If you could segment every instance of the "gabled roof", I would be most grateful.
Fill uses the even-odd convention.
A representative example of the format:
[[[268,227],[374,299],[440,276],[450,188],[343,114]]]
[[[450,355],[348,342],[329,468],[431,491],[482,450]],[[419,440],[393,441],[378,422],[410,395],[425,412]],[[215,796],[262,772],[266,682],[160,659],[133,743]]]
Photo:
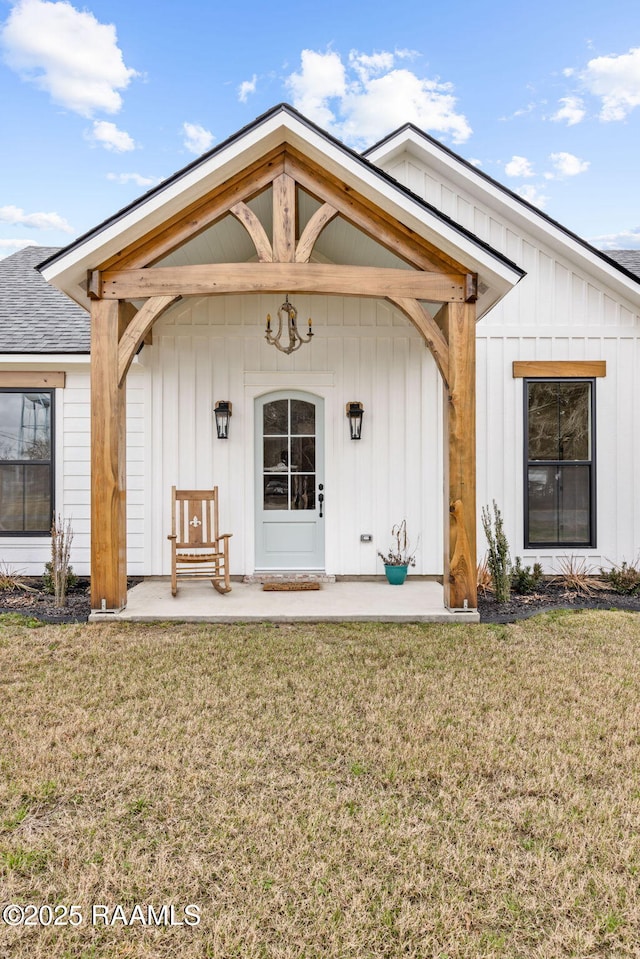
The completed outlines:
[[[626,250],[620,249],[618,250],[611,250],[607,251],[607,255],[625,269],[629,273],[634,275],[640,280],[640,249],[634,250]]]
[[[214,190],[275,149],[286,145],[298,151],[341,183],[402,223],[416,234],[479,276],[479,287],[485,291],[479,305],[479,313],[485,311],[523,277],[524,271],[504,255],[398,183],[381,169],[312,123],[287,104],[280,104],[101,224],[40,265],[43,275],[84,305],[87,301],[84,286],[87,271],[108,260],[126,245],[134,243],[192,204],[196,204]]]
[[[387,163],[404,153],[414,154],[432,167],[468,190],[480,188],[487,203],[500,210],[514,221],[543,237],[548,245],[564,251],[566,256],[570,251],[589,269],[612,281],[620,289],[638,299],[640,270],[631,268],[628,263],[637,262],[627,257],[618,260],[612,251],[604,252],[596,248],[535,206],[413,124],[407,123],[365,151],[365,156],[374,164]],[[626,255],[634,251],[623,251]]]
[[[0,354],[66,354],[89,353],[90,333],[89,314],[61,292],[49,284],[37,270],[37,265],[46,256],[51,257],[58,252],[57,248],[30,246],[0,260]]]

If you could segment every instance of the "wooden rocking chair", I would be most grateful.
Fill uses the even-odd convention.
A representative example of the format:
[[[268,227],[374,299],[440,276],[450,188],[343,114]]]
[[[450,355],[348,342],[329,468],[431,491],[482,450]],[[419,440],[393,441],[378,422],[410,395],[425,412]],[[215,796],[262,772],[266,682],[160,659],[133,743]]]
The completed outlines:
[[[229,573],[228,542],[232,534],[218,534],[218,487],[206,490],[179,490],[172,486],[172,533],[167,537],[171,541],[172,561],[171,585],[172,595],[177,596],[177,578],[209,579],[216,590],[223,594],[231,590]]]

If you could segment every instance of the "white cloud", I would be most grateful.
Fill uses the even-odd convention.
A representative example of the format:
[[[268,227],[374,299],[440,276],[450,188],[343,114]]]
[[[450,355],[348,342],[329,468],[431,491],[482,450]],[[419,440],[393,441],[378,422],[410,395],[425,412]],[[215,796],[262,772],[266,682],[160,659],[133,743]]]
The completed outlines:
[[[580,123],[586,115],[583,100],[575,96],[569,96],[561,98],[559,102],[561,106],[553,116],[551,116],[551,120],[557,122],[566,121],[568,126],[571,126]]]
[[[20,239],[0,239],[0,259],[1,259],[19,250],[29,246],[39,246],[42,245],[33,240],[28,238],[24,238]]]
[[[429,132],[449,136],[456,143],[464,142],[472,133],[466,118],[455,110],[456,102],[451,85],[435,79],[426,79],[407,69],[396,67],[397,61],[413,55],[409,51],[381,52],[370,55],[351,50],[346,66],[338,52],[319,53],[308,49],[301,52],[301,71],[292,73],[285,82],[292,94],[294,106],[312,120],[340,136],[356,148],[366,146],[405,123],[410,122]]]
[[[640,227],[634,229],[622,231],[618,233],[599,236],[591,239],[590,242],[595,246],[603,250],[626,249],[640,249]]]
[[[528,115],[535,111],[538,107],[537,102],[529,102],[526,107],[519,108],[509,115],[499,117],[501,122],[505,122],[519,117]]]
[[[185,135],[184,144],[185,148],[190,152],[199,155],[208,150],[211,146],[214,140],[213,134],[200,125],[185,122],[183,125],[183,131]]]
[[[545,178],[550,179],[560,177],[568,177],[577,175],[586,172],[590,165],[589,161],[582,160],[571,153],[565,152],[558,152],[548,155],[550,159],[555,171],[554,173],[546,173]]]
[[[346,71],[339,54],[332,52],[324,54],[306,49],[301,52],[301,72],[290,74],[285,83],[292,93],[294,106],[310,119],[327,128],[334,125],[336,118],[326,101],[336,98],[342,98],[346,92]]]
[[[601,99],[600,119],[604,121],[624,120],[634,108],[640,105],[640,47],[631,49],[626,54],[597,57],[588,62],[586,69],[579,76],[589,92]]]
[[[119,153],[133,151],[136,147],[135,142],[127,132],[121,130],[113,123],[109,121],[94,121],[92,130],[86,134],[86,138],[102,146],[109,151]]]
[[[530,203],[540,209],[544,209],[549,199],[549,197],[541,193],[538,187],[530,184],[522,186],[516,190],[517,194]]]
[[[22,209],[13,205],[0,206],[0,222],[4,222],[27,227],[31,229],[54,230],[60,230],[67,233],[75,232],[66,219],[54,212],[47,213],[43,212],[27,213]]]
[[[257,76],[255,73],[250,80],[243,81],[238,88],[238,97],[241,102],[246,102],[249,96],[256,92]]]
[[[388,72],[393,68],[395,60],[394,54],[390,52],[383,52],[370,55],[365,54],[352,50],[349,55],[349,64],[356,73],[361,81],[365,83],[373,76],[383,73]]]
[[[120,110],[123,101],[118,91],[125,89],[137,72],[125,66],[117,41],[116,28],[111,24],[101,24],[91,13],[79,10],[67,2],[49,2],[45,0],[20,0],[14,6],[0,33],[6,63],[24,78],[30,80],[50,95],[53,101],[85,117],[92,117],[97,110],[113,114]]]
[[[137,173],[122,173],[118,174],[112,173],[107,173],[106,178],[111,181],[124,185],[131,183],[141,187],[154,185],[160,182],[160,178],[156,177],[146,177]]]
[[[531,177],[535,175],[530,162],[527,158],[520,156],[514,155],[510,161],[505,164],[505,172],[508,177]]]

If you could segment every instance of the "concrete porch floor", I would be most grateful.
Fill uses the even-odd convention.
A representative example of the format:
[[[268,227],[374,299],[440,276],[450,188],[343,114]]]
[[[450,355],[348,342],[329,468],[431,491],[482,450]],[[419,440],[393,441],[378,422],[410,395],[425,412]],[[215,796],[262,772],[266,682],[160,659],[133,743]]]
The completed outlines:
[[[135,621],[142,622],[167,621],[227,623],[240,622],[320,622],[369,621],[392,622],[479,622],[477,610],[453,612],[444,609],[442,586],[436,582],[410,578],[401,586],[391,586],[385,581],[343,581],[322,583],[320,590],[282,591],[263,591],[261,583],[232,582],[232,592],[222,596],[206,581],[188,581],[180,584],[177,597],[171,597],[169,577],[151,577],[129,590],[125,609],[117,613],[92,612],[89,622],[120,621]]]

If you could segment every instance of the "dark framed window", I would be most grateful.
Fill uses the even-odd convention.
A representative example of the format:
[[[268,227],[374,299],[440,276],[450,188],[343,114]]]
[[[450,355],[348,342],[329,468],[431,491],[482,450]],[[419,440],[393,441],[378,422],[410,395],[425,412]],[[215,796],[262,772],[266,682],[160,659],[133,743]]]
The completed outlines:
[[[52,522],[54,497],[53,482],[54,477],[53,448],[54,390],[1,388],[0,393],[0,536],[15,535],[38,535],[49,534]]]
[[[595,508],[595,378],[533,379],[524,379],[525,415],[525,547],[596,547]]]

